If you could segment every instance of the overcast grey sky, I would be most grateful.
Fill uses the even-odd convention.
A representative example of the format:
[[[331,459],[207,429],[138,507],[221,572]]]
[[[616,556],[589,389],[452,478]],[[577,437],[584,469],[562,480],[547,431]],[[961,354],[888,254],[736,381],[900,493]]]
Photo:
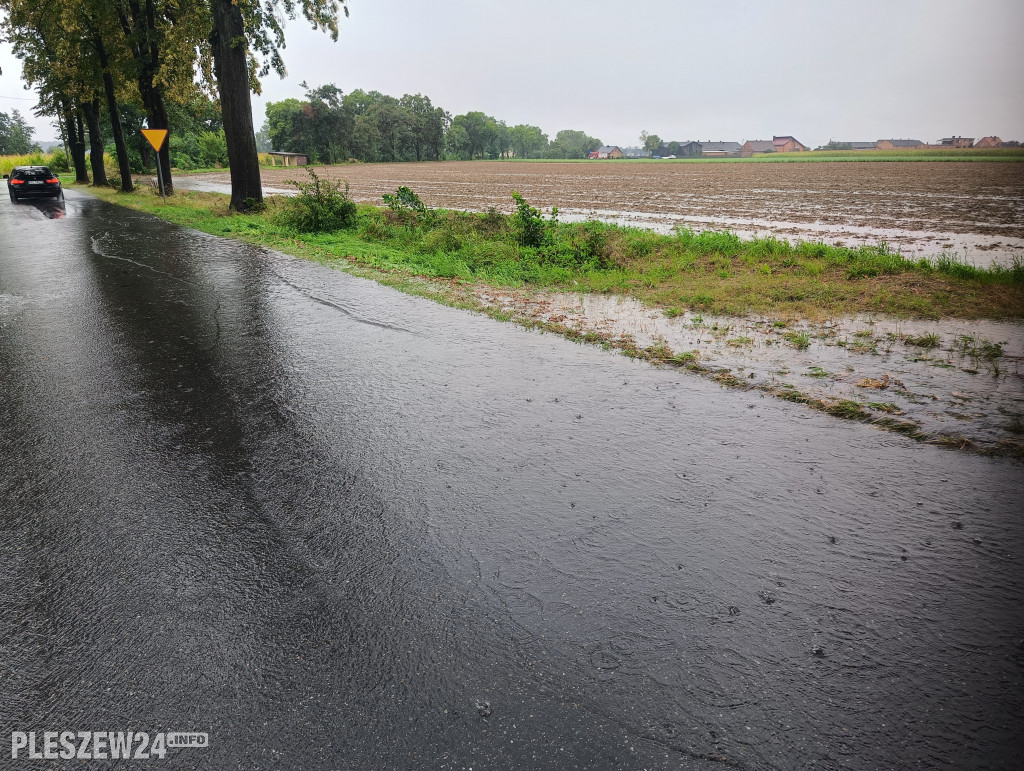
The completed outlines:
[[[510,124],[536,124],[551,136],[564,128],[581,129],[609,144],[634,145],[642,128],[667,140],[748,140],[789,133],[812,147],[829,141],[868,141],[893,137],[933,141],[951,134],[1024,140],[1024,2],[1013,0],[871,0],[837,3],[826,0],[722,0],[696,3],[685,0],[519,0],[515,4],[497,0],[349,0],[351,18],[342,20],[337,43],[298,19],[287,26],[287,78],[265,77],[262,96],[254,97],[255,121],[262,126],[266,102],[302,96],[302,80],[314,86],[332,82],[346,92],[359,88],[392,94],[423,93],[454,115],[478,109]],[[5,50],[0,56],[0,110],[30,112],[35,100],[21,88],[19,63]],[[55,135],[46,119],[33,119],[40,141]]]

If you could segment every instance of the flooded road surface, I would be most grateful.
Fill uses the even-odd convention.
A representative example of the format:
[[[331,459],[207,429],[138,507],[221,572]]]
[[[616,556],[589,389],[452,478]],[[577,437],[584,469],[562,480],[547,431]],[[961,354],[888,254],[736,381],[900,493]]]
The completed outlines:
[[[0,205],[0,726],[5,744],[11,731],[207,731],[209,749],[170,749],[160,767],[272,769],[741,769],[1016,768],[1024,708],[1024,527],[1020,465],[939,449],[707,381],[429,303],[316,265],[199,234],[69,192],[63,219],[50,219],[45,204]],[[63,768],[59,761],[24,761],[24,754],[3,768]]]

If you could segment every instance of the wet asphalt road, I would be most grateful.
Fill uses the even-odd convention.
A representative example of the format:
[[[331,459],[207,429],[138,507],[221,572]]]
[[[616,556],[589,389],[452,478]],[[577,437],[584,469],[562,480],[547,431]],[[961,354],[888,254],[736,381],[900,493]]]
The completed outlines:
[[[175,749],[150,767],[228,769],[746,769],[1017,768],[1024,707],[1024,527],[1021,466],[931,447],[611,354],[432,304],[326,268],[192,232],[70,192],[66,202],[0,206],[0,768],[129,768],[143,763],[11,760],[11,730],[208,731],[209,749]]]

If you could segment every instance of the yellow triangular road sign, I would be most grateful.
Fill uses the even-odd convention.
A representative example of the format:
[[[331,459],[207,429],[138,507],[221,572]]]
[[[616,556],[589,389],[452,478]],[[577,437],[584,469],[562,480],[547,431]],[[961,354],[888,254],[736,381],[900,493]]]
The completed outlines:
[[[146,138],[156,151],[159,151],[169,131],[165,129],[141,129],[141,132]]]

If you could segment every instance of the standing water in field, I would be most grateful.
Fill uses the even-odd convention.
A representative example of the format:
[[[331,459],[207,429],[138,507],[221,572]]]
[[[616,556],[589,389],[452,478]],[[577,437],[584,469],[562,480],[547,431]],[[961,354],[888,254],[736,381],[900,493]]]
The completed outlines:
[[[931,440],[954,445],[967,444],[997,454],[1024,455],[1024,324],[1017,322],[947,320],[911,321],[879,317],[833,318],[821,323],[751,317],[719,317],[691,312],[671,315],[628,298],[586,293],[575,294],[522,291],[478,287],[473,290],[482,304],[509,313],[514,319],[560,324],[582,335],[589,333],[617,347],[664,351],[659,357],[677,365],[695,365],[722,382],[796,401],[805,396],[847,406],[856,416],[883,422],[897,420]]]
[[[587,163],[458,162],[344,165],[320,170],[324,177],[348,180],[354,201],[381,204],[381,196],[403,185],[413,188],[428,206],[476,211],[512,211],[511,191],[518,190],[531,204],[546,209],[557,206],[564,221],[592,219],[668,232],[678,225],[696,230],[730,230],[744,237],[764,236],[851,246],[886,244],[910,257],[935,256],[944,253],[980,266],[1012,264],[1015,257],[1024,259],[1024,164],[1009,162],[901,162],[665,163],[614,161],[595,161]],[[180,176],[178,186],[208,189],[213,182],[229,193],[226,173]],[[298,176],[296,169],[262,169],[263,183],[280,189]]]

